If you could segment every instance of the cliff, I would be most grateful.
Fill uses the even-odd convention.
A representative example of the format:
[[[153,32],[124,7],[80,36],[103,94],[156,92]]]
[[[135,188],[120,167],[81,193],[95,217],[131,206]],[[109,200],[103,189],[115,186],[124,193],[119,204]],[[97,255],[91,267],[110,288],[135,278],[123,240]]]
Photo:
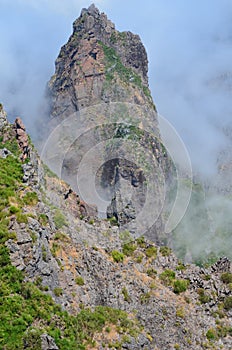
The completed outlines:
[[[56,62],[55,73],[48,85],[48,95],[50,99],[50,116],[56,125],[56,137],[52,136],[51,141],[46,144],[46,151],[50,154],[43,159],[56,173],[60,173],[63,179],[90,204],[97,204],[99,216],[115,218],[123,230],[128,229],[136,236],[147,232],[150,238],[159,243],[164,243],[168,238],[164,236],[164,198],[170,186],[170,180],[175,172],[174,166],[160,138],[156,110],[149,90],[147,73],[148,69],[148,63],[146,51],[138,35],[127,32],[118,32],[111,21],[92,4],[88,9],[83,9],[80,16],[73,24],[73,33],[66,44],[62,47]],[[83,163],[85,163],[85,173],[81,172]],[[93,187],[86,195],[86,187]]]
[[[138,36],[128,33],[118,33],[111,22],[92,5],[89,9],[84,9],[74,24],[74,31],[67,44],[62,48],[56,63],[56,72],[49,84],[51,103],[51,115],[57,126],[48,138],[42,154],[44,158],[60,176],[55,175],[41,160],[27,134],[22,120],[17,117],[13,126],[8,122],[2,105],[0,105],[0,303],[0,347],[5,350],[23,349],[44,350],[111,349],[146,350],[181,349],[230,349],[232,345],[232,299],[231,294],[232,264],[225,256],[211,266],[201,267],[181,262],[168,246],[156,245],[155,241],[164,243],[163,221],[165,212],[150,223],[148,215],[148,229],[140,214],[147,216],[143,208],[152,209],[151,214],[155,216],[161,207],[164,183],[168,186],[170,173],[174,168],[160,139],[157,123],[157,114],[148,89],[146,52]],[[105,213],[109,218],[99,218],[99,204],[92,195],[93,188],[105,201]],[[137,217],[144,226],[146,237],[136,231]],[[146,206],[147,199],[156,198]],[[152,240],[148,239],[149,227]]]
[[[215,264],[207,268],[201,268],[194,265],[185,265],[179,261],[168,247],[159,247],[142,237],[134,240],[128,231],[120,232],[119,227],[109,220],[99,220],[95,215],[94,208],[88,207],[69,186],[44,166],[30,142],[26,145],[28,153],[26,158],[18,136],[23,131],[18,131],[20,125],[26,136],[22,122],[18,117],[15,124],[9,125],[2,110],[0,117],[1,121],[1,149],[0,158],[1,168],[0,257],[1,312],[0,341],[2,349],[51,349],[163,349],[228,349],[232,346],[231,327],[231,314],[232,310],[231,291],[232,269],[231,262],[224,257]]]

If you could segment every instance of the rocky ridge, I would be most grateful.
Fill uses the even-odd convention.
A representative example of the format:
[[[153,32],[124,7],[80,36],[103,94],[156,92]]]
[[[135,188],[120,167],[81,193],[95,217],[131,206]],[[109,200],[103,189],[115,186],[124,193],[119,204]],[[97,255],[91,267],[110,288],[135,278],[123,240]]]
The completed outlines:
[[[128,231],[121,232],[116,224],[107,220],[99,220],[95,215],[92,207],[92,215],[88,214],[88,208],[82,209],[84,205],[67,184],[55,176],[48,168],[43,166],[36,152],[31,144],[27,162],[21,156],[23,152],[20,148],[17,154],[24,175],[18,186],[20,190],[19,197],[10,198],[10,204],[1,209],[1,213],[9,210],[8,230],[11,238],[6,239],[5,243],[9,250],[12,264],[24,273],[24,281],[34,283],[44,294],[51,295],[54,301],[61,305],[63,309],[74,315],[82,312],[88,307],[92,308],[102,306],[123,310],[141,326],[134,325],[134,332],[109,324],[107,329],[93,334],[90,343],[82,340],[87,349],[119,348],[124,349],[230,349],[232,344],[231,329],[231,280],[232,267],[229,259],[223,258],[211,267],[201,268],[194,265],[184,265],[175,256],[168,247],[158,247],[142,237],[136,240],[132,239]],[[33,320],[33,325],[41,333],[40,349],[65,349],[61,342],[67,336],[57,320],[61,335],[56,334],[54,343],[54,333],[46,330],[51,321],[41,319]],[[14,127],[7,123],[5,118],[1,134],[4,138],[1,146],[7,150],[18,139]],[[12,158],[14,149],[10,149],[7,157],[1,160],[3,165]],[[22,348],[29,349],[29,341],[27,337]],[[12,209],[12,203],[22,212],[20,213]],[[29,165],[31,170],[25,169],[25,165]],[[72,349],[80,349],[77,345]]]

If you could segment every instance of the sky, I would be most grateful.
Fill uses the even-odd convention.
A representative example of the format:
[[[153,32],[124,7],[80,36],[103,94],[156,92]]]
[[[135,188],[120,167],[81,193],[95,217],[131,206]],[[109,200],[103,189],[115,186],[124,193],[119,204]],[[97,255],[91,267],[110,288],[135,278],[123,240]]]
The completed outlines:
[[[210,174],[214,171],[218,152],[227,142],[221,130],[230,124],[232,109],[231,99],[232,83],[232,0],[197,0],[193,1],[179,0],[148,0],[144,1],[134,0],[96,0],[94,4],[116,24],[116,28],[121,31],[127,30],[139,34],[147,50],[149,61],[149,82],[153,97],[159,113],[169,120],[182,138],[189,152],[195,171]],[[44,100],[43,96],[46,83],[54,72],[54,63],[61,47],[68,39],[72,32],[72,23],[79,15],[82,8],[90,5],[93,1],[77,0],[0,0],[0,100],[12,121],[18,114],[22,117],[27,127],[32,134],[35,120],[43,113]]]

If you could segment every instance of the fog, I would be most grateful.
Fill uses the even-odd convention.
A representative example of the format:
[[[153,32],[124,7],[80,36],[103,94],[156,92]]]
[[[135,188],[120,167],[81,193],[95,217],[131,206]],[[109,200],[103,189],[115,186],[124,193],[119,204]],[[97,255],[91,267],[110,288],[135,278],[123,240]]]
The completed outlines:
[[[231,72],[232,52],[232,2],[225,0],[197,1],[189,3],[183,0],[146,1],[146,6],[139,1],[121,1],[103,0],[94,2],[114,22],[119,30],[129,30],[140,35],[148,51],[149,63],[149,80],[154,100],[160,114],[169,120],[183,139],[190,153],[191,159],[196,171],[211,174],[215,169],[215,153],[227,143],[220,129],[229,122],[232,108],[230,103],[231,91],[231,79],[224,74]],[[71,1],[65,2],[61,0],[43,1],[16,0],[12,1],[0,0],[1,9],[0,20],[1,45],[0,58],[0,69],[1,83],[0,92],[1,100],[12,119],[17,115],[21,115],[30,132],[34,134],[33,126],[35,118],[40,118],[44,103],[43,96],[46,83],[54,72],[54,63],[60,48],[67,40],[72,31],[72,22],[78,17],[82,7],[88,7],[91,1]]]
[[[232,84],[232,2],[228,0],[198,0],[189,2],[184,0],[148,0],[144,2],[136,0],[121,1],[103,0],[94,2],[116,25],[117,30],[129,30],[140,35],[148,53],[149,63],[149,83],[157,109],[175,128],[183,140],[189,152],[195,174],[207,178],[215,174],[220,150],[227,148],[229,142],[222,131],[231,123],[232,106],[231,102]],[[72,31],[72,23],[79,15],[82,7],[88,7],[92,1],[58,0],[41,1],[31,0],[0,0],[1,11],[0,16],[0,75],[1,79],[0,92],[0,99],[8,113],[8,117],[12,121],[17,115],[21,116],[32,136],[36,137],[40,132],[39,124],[35,125],[35,121],[43,117],[46,106],[44,95],[46,84],[54,72],[54,62],[62,45],[66,42]]]

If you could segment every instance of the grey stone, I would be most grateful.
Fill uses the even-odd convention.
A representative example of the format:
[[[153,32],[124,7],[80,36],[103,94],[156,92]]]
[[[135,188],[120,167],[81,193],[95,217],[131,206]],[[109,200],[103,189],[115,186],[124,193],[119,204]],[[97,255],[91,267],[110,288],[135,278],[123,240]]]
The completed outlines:
[[[50,336],[47,334],[42,334],[41,337],[41,349],[44,350],[59,350],[58,346],[55,343],[54,339]]]

